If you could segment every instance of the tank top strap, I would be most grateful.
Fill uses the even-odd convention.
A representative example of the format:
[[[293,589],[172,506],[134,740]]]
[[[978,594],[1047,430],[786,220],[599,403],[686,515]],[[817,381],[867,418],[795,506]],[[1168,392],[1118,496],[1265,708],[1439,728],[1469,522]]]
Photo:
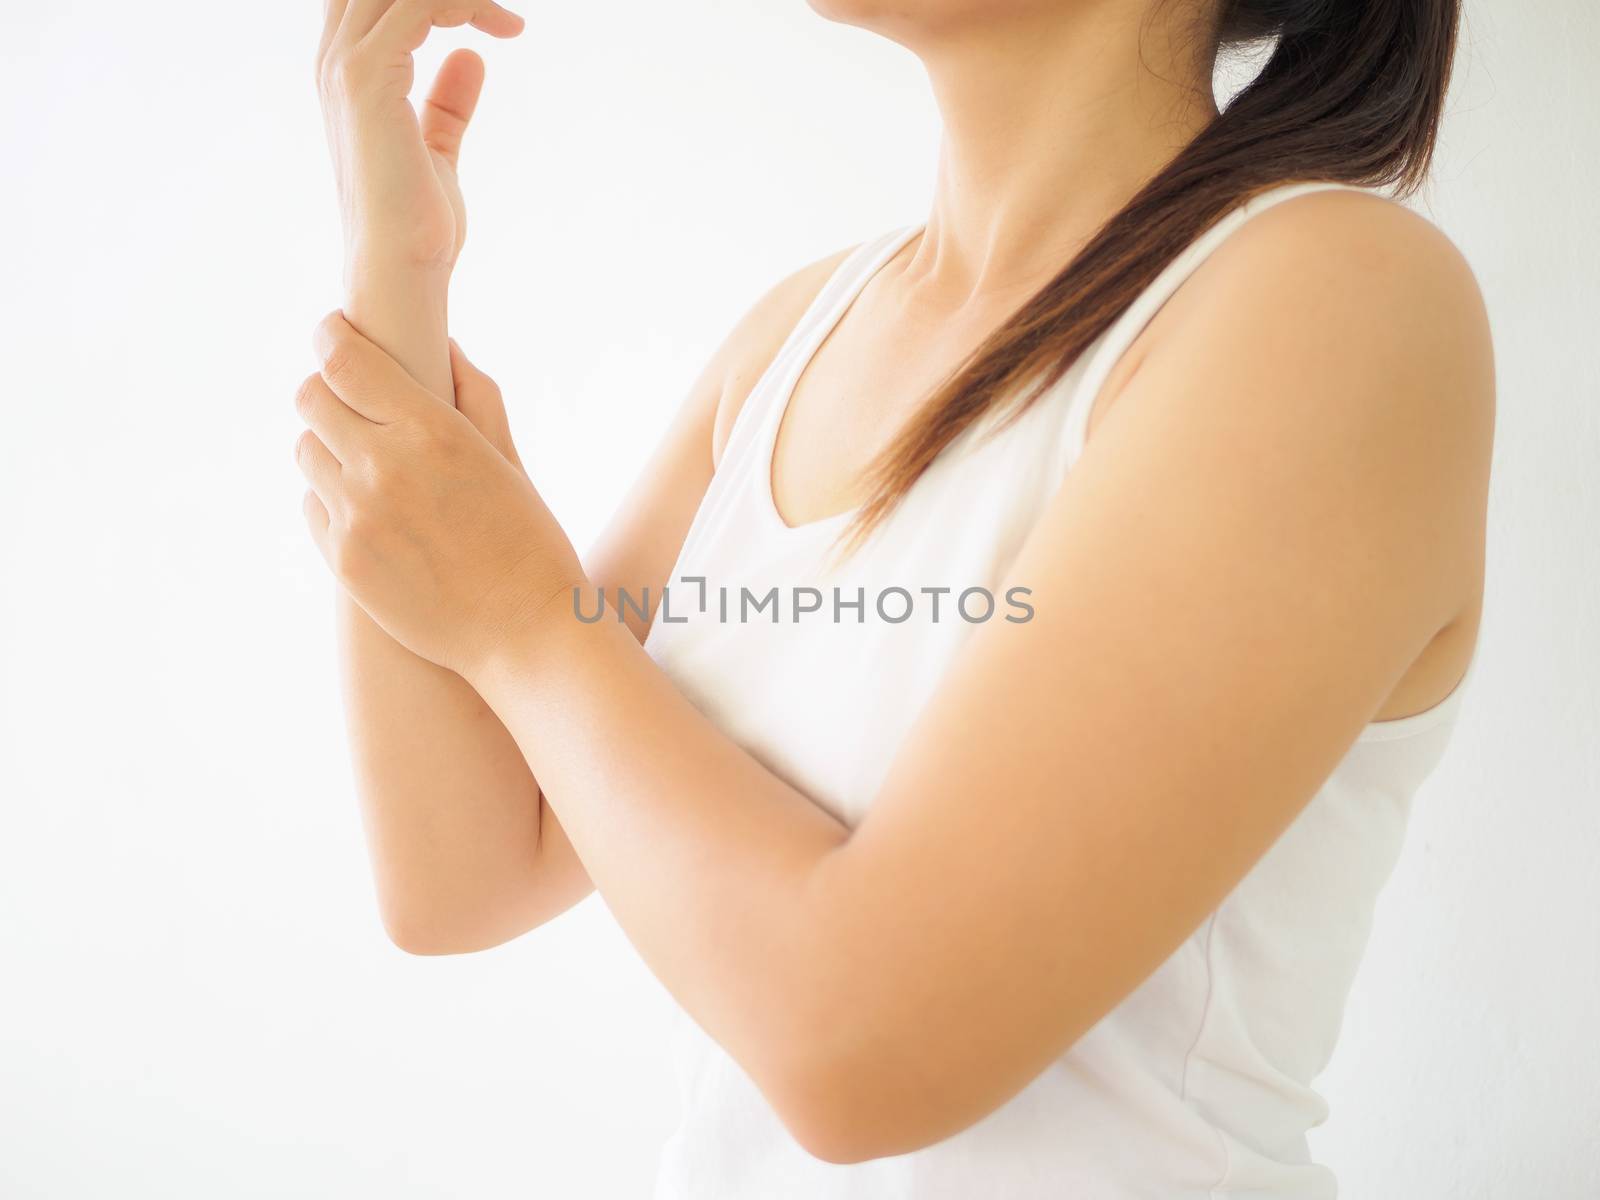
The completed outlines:
[[[797,379],[819,346],[875,273],[922,228],[910,225],[861,244],[848,253],[811,302],[747,396],[735,418],[724,447],[719,473],[738,474],[753,452],[758,454],[769,426],[780,420]]]
[[[1075,464],[1085,445],[1088,421],[1097,399],[1116,365],[1160,309],[1205,260],[1247,221],[1279,203],[1316,191],[1339,190],[1370,192],[1369,188],[1333,181],[1306,181],[1273,186],[1243,201],[1196,238],[1155,277],[1088,351],[1083,372],[1071,371],[1066,379],[1076,379],[1063,434],[1059,478]]]
[[[874,273],[921,228],[912,227],[881,235],[847,253],[798,320],[751,389],[735,417],[721,455],[680,553],[680,561],[689,561],[699,554],[702,541],[738,535],[764,506],[770,508],[770,458],[772,441],[796,381],[817,348]]]

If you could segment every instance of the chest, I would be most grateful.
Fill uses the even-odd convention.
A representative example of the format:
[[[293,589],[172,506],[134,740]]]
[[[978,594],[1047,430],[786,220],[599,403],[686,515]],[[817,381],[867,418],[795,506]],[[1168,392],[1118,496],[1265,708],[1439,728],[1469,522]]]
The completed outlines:
[[[865,499],[862,484],[867,471],[986,337],[1003,321],[1007,313],[991,306],[952,314],[914,313],[888,300],[862,296],[810,356],[794,383],[775,435],[771,463],[771,488],[776,506],[790,525],[805,524],[857,506]]]
[[[754,394],[753,427],[724,459],[669,580],[669,620],[658,614],[646,648],[690,700],[729,736],[776,773],[850,825],[862,818],[908,730],[973,632],[990,620],[1027,619],[1027,596],[1011,594],[1010,568],[1029,533],[1060,484],[1062,447],[1073,397],[1070,379],[1013,423],[999,429],[973,427],[934,462],[866,543],[842,559],[836,552],[837,521],[790,526],[777,519],[765,469],[771,434],[781,414],[772,395]]]

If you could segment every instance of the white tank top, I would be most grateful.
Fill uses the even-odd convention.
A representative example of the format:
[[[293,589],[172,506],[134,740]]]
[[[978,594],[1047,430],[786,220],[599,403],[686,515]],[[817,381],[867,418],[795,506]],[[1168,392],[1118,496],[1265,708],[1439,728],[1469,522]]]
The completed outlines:
[[[1466,680],[1442,703],[1416,716],[1369,724],[1291,827],[1170,959],[1018,1095],[976,1125],[925,1150],[857,1165],[826,1165],[799,1148],[740,1066],[684,1015],[675,1038],[683,1117],[660,1163],[657,1200],[908,1200],[1181,1198],[1243,1193],[1256,1197],[1333,1197],[1333,1175],[1309,1159],[1306,1134],[1328,1111],[1310,1084],[1329,1060],[1377,898],[1401,846],[1410,798],[1442,754]],[[789,528],[777,513],[770,486],[771,449],[798,375],[864,284],[919,231],[901,230],[853,251],[824,287],[745,402],[682,550],[646,648],[689,698],[745,749],[851,826],[863,817],[905,732],[976,625],[953,610],[959,591],[976,586],[995,592],[1019,546],[1081,452],[1091,401],[1133,339],[1198,264],[1255,212],[1304,192],[1342,185],[1303,183],[1274,188],[1231,212],[1176,259],[1058,383],[1015,423],[989,438],[972,428],[950,445],[863,547],[840,565],[828,553],[849,515]],[[976,620],[985,604],[974,594],[966,607]],[[997,592],[997,620],[1011,610]]]

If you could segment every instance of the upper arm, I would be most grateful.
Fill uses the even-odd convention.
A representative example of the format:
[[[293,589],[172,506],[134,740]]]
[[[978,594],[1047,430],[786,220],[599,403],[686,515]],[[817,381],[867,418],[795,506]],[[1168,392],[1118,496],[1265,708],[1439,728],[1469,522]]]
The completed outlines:
[[[968,1125],[1017,1091],[1158,967],[1228,894],[1314,794],[1419,651],[1459,610],[1480,550],[1492,414],[1492,366],[1477,288],[1452,247],[1411,213],[1303,198],[1261,215],[1193,278],[1185,317],[1149,353],[1024,546],[1004,586],[1032,588],[1033,621],[980,626],[898,752],[872,812],[817,876],[832,930],[861,929],[879,969],[861,972],[861,951],[815,946],[833,1008],[855,1013],[845,1042],[820,1047],[819,1087],[834,1087],[827,1060],[852,1063],[858,1080],[844,1105],[874,1154],[910,1149]]]

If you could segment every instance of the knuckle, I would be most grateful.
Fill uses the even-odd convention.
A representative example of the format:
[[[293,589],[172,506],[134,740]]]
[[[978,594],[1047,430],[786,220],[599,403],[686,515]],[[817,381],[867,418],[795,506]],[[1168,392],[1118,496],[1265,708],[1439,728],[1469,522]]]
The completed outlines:
[[[325,95],[347,95],[356,87],[360,72],[362,59],[358,51],[351,48],[333,47],[319,59],[317,66],[317,79],[319,88]]]
[[[353,574],[359,574],[363,568],[384,557],[385,538],[383,524],[370,512],[360,510],[345,515],[344,548],[347,556],[346,561],[347,569]]]
[[[364,464],[362,470],[364,481],[364,492],[375,498],[380,498],[391,494],[397,486],[396,472],[392,464],[386,461],[375,459]]]
[[[339,44],[334,37],[327,37],[317,48],[313,61],[313,76],[316,84],[320,90],[329,78],[332,65],[337,59]]]
[[[352,540],[347,527],[346,535],[337,539],[331,549],[332,565],[337,574],[345,580],[358,581],[363,575],[362,566],[364,559],[357,544]]]
[[[300,383],[294,394],[294,404],[297,414],[304,418],[308,418],[315,411],[317,391],[321,383],[321,377],[317,375],[310,375]]]
[[[341,91],[348,95],[356,95],[368,90],[374,79],[377,61],[373,50],[365,41],[348,46],[338,57],[336,65],[336,81]]]
[[[387,514],[404,512],[406,508],[405,485],[400,473],[391,467],[380,466],[369,469],[361,486],[355,517],[364,535],[374,535],[380,530]]]
[[[364,501],[358,501],[348,505],[344,520],[347,536],[353,543],[369,540],[374,531],[375,524],[370,507]]]
[[[361,487],[363,481],[370,477],[372,470],[372,459],[367,449],[359,445],[342,447],[339,457],[341,465],[341,473],[348,487]]]
[[[322,356],[322,367],[320,374],[323,378],[332,381],[344,378],[349,374],[354,364],[354,357],[349,348],[336,334],[330,341]]]
[[[304,465],[311,461],[316,440],[315,436],[309,429],[300,433],[294,444],[294,454],[296,461]]]

